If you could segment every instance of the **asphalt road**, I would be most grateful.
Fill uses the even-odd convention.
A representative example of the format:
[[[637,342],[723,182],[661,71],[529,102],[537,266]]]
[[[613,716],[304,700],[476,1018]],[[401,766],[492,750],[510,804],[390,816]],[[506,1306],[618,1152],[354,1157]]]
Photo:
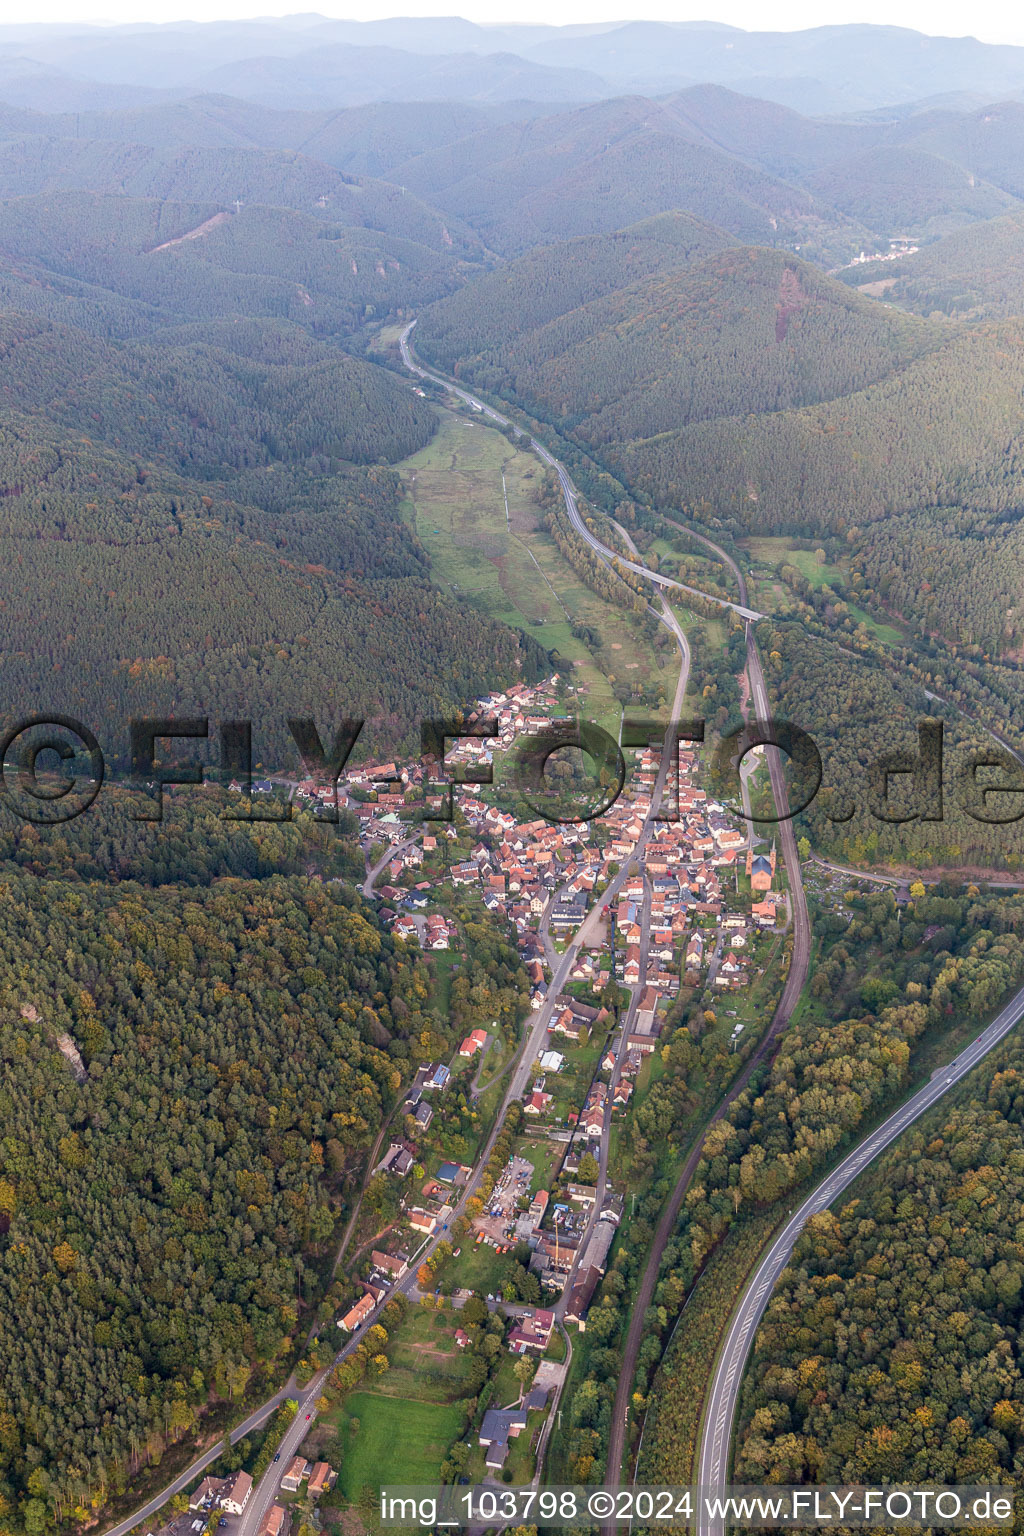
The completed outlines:
[[[614,1065],[610,1077],[601,1144],[596,1197],[562,1293],[554,1308],[559,1319],[563,1317],[572,1287],[595,1225],[604,1205],[609,1183],[608,1163],[610,1153],[613,1097],[628,1050],[628,1038],[633,1026],[641,994],[645,989],[651,925],[651,891],[646,882],[641,916],[640,983],[633,988],[626,1014],[622,1020]],[[673,633],[680,651],[681,665],[670,713],[671,723],[679,719],[689,678],[691,655],[686,635],[662,595],[662,620]],[[669,774],[674,768],[671,738],[667,734],[647,816],[636,849],[640,851],[647,839],[661,805]]]
[[[394,845],[390,845],[381,855],[376,862],[368,871],[360,890],[369,900],[375,896],[375,886],[383,871],[393,859],[399,856],[417,843],[421,834],[418,832]]]
[[[706,1407],[699,1454],[697,1482],[707,1495],[721,1495],[726,1488],[731,1435],[743,1375],[757,1325],[768,1305],[774,1287],[808,1218],[828,1208],[861,1172],[972,1069],[1008,1034],[1024,1015],[1024,987],[974,1041],[852,1150],[791,1216],[762,1259],[735,1310],[718,1359]],[[700,1514],[695,1525],[699,1536],[724,1536],[725,1522]]]

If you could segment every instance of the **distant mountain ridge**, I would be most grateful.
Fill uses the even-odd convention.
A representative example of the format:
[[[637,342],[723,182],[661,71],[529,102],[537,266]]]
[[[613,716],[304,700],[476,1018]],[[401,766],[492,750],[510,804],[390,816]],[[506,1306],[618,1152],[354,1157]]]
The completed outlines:
[[[215,90],[270,104],[342,107],[396,98],[487,103],[520,100],[554,103],[593,100],[629,93],[662,95],[696,82],[719,83],[816,114],[859,112],[952,93],[976,93],[989,100],[1024,91],[1024,48],[877,25],[831,25],[791,32],[749,31],[708,22],[673,23],[643,20],[578,26],[482,25],[456,17],[400,18],[360,22],[310,17],[129,26],[11,26],[0,28],[0,101],[45,110],[89,110],[103,105],[97,86],[107,86],[112,106],[138,106],[167,95]]]

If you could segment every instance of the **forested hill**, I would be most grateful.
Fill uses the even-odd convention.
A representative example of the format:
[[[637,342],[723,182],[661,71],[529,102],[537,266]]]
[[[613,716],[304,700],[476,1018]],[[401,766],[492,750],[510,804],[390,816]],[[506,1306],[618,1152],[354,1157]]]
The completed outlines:
[[[806,190],[785,182],[742,160],[702,142],[659,104],[640,98],[624,98],[523,124],[488,128],[454,145],[428,152],[397,167],[390,175],[434,205],[472,224],[493,248],[507,255],[581,234],[606,232],[674,208],[690,212],[748,243],[796,245],[811,258],[833,266],[855,254],[869,236],[864,227],[813,198]]]
[[[434,305],[420,318],[416,345],[429,346],[433,358],[447,368],[469,364],[475,367],[481,355],[490,355],[522,338],[575,309],[651,275],[671,272],[735,243],[731,236],[695,216],[675,210],[606,234],[584,236],[540,248],[477,278],[448,303]]]
[[[0,1114],[0,1329],[18,1344],[0,1360],[0,1531],[32,1536],[85,1525],[176,1442],[181,1460],[281,1385],[293,1349],[313,1327],[336,1249],[338,1218],[360,1184],[376,1133],[417,1064],[451,1051],[465,1030],[487,1018],[514,1024],[529,993],[515,948],[481,923],[463,963],[465,995],[443,1014],[428,1002],[431,974],[421,955],[381,929],[373,912],[340,876],[363,868],[361,853],[344,827],[340,837],[301,812],[291,824],[224,825],[218,792],[190,790],[174,797],[163,826],[133,822],[116,790],[55,837],[21,823],[0,834]],[[343,1276],[335,1301],[356,1295]]]
[[[421,320],[416,339],[425,352],[489,388],[509,390],[532,411],[595,449],[671,432],[700,421],[781,411],[851,394],[891,374],[943,341],[943,329],[886,310],[848,290],[795,257],[761,249],[731,247],[686,265],[690,249],[681,244],[674,262],[659,242],[638,243],[638,254],[657,270],[635,282],[628,230],[615,236],[584,241],[578,262],[575,243],[535,253],[433,307]],[[559,287],[547,274],[576,269],[578,306],[546,320],[545,311]],[[514,339],[494,295],[512,294],[528,322]],[[627,286],[602,293],[615,266]],[[659,219],[646,228],[657,233],[665,221]]]
[[[823,167],[806,178],[805,184],[814,195],[874,231],[893,236],[909,233],[920,239],[932,239],[972,221],[986,220],[1019,206],[1016,196],[982,179],[968,169],[920,149],[884,145]]]
[[[333,224],[366,229],[422,245],[444,258],[479,255],[480,241],[458,220],[443,217],[410,193],[383,181],[347,176],[305,153],[273,148],[195,147],[161,149],[139,144],[34,136],[0,145],[0,199],[69,189],[181,203],[208,202],[230,208],[238,201],[296,209]]]
[[[979,111],[922,105],[858,120],[813,117],[754,95],[705,82],[666,94],[625,95],[583,106],[390,100],[335,111],[315,109],[300,94],[278,107],[207,92],[130,108],[43,113],[0,103],[0,190],[8,193],[66,186],[162,197],[257,201],[296,208],[475,258],[481,234],[494,249],[513,254],[554,239],[609,230],[662,211],[683,208],[724,228],[737,240],[798,248],[808,258],[832,267],[899,234],[928,240],[1015,207],[1023,195],[1024,104],[997,98]]]
[[[209,1406],[239,1397],[251,1378],[265,1382],[278,1352],[296,1331],[303,1290],[316,1297],[304,1260],[333,1230],[328,1190],[347,1163],[359,1167],[399,1082],[397,1063],[372,1037],[381,1020],[426,1024],[419,1012],[424,967],[399,952],[348,892],[286,877],[193,890],[72,885],[4,872],[0,945],[6,979],[0,1013],[4,1137],[0,1154],[0,1203],[5,1231],[0,1256],[0,1316],[20,1342],[0,1364],[1,1461],[8,1506],[21,1494],[22,1531],[54,1530],[53,1514],[123,1487],[133,1462],[191,1431]],[[81,1053],[80,1076],[57,1046],[63,1036]]]
[[[150,342],[114,346],[77,329],[14,311],[0,311],[0,403],[21,410],[37,410],[70,429],[88,420],[91,433],[116,448],[209,480],[246,467],[308,460],[314,456],[364,463],[395,462],[420,448],[434,432],[434,413],[393,375],[309,337],[308,332],[288,322],[250,320],[158,331]]]
[[[462,707],[488,688],[537,671],[546,661],[533,643],[455,603],[431,584],[428,558],[400,518],[400,480],[388,466],[426,443],[436,426],[433,410],[393,376],[338,346],[370,316],[389,318],[458,281],[452,257],[372,230],[345,229],[281,206],[224,207],[77,192],[51,193],[0,202],[0,483],[1,641],[8,698],[24,710],[61,709],[96,729],[112,764],[126,762],[130,717],[188,713],[260,721],[254,756],[265,768],[295,762],[285,720],[297,712],[329,722],[353,714],[369,722],[360,751],[412,749],[420,719]]]
[[[392,101],[339,110],[317,110],[299,106],[277,109],[226,95],[202,94],[137,108],[67,112],[35,112],[0,104],[0,135],[7,140],[34,136],[151,146],[165,153],[182,148],[293,150],[342,172],[358,176],[385,177],[398,164],[439,145],[455,142],[496,122],[546,114],[528,104],[500,106],[450,102]]]
[[[979,510],[1006,512],[1019,505],[1024,444],[1022,320],[965,330],[949,329],[948,341],[898,372],[844,398],[757,418],[701,422],[646,440],[629,442],[608,452],[613,463],[630,480],[666,505],[699,497],[754,531],[838,531],[917,508],[967,504]]]
[[[267,767],[296,763],[285,720],[296,712],[321,719],[324,731],[343,714],[368,720],[366,747],[375,751],[413,750],[420,718],[463,706],[487,687],[521,675],[537,658],[510,630],[456,606],[431,584],[423,554],[399,524],[397,477],[387,467],[319,473],[313,465],[258,470],[225,486],[160,471],[32,416],[4,412],[0,425],[0,478],[6,489],[0,519],[0,636],[7,698],[22,712],[57,708],[93,726],[114,763],[128,761],[128,722],[133,716],[187,714],[258,721],[256,759]]]
[[[19,197],[0,202],[0,303],[46,314],[98,332],[145,334],[156,323],[243,316],[286,317],[321,336],[350,334],[369,320],[404,313],[453,290],[461,280],[454,259],[420,244],[359,227],[348,227],[284,207],[245,205],[237,213],[218,202],[178,202],[71,191]]]

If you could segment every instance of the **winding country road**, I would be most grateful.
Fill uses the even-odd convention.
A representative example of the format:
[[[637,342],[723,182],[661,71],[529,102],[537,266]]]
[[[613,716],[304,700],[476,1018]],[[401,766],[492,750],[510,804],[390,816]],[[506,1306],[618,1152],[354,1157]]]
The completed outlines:
[[[736,603],[712,595],[656,572],[608,547],[593,535],[578,510],[578,491],[565,468],[538,439],[529,434],[525,434],[531,448],[544,463],[555,472],[559,480],[568,516],[575,530],[586,543],[608,563],[618,565],[635,573],[664,590],[672,589],[732,611],[749,622],[765,616],[745,605],[746,590],[741,588],[741,603]],[[398,339],[403,364],[412,373],[448,391],[501,427],[512,425],[510,419],[444,376],[423,367],[414,357],[409,339],[416,323],[414,319],[405,328]],[[723,556],[738,575],[735,563]],[[711,544],[718,555],[724,554]]]

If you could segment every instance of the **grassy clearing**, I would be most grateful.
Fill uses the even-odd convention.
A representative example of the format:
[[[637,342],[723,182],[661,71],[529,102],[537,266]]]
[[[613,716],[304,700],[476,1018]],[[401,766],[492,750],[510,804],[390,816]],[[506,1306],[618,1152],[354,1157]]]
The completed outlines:
[[[460,1256],[449,1260],[438,1273],[438,1283],[443,1281],[446,1287],[471,1289],[483,1295],[496,1294],[509,1261],[510,1255],[500,1255],[486,1243],[476,1244],[474,1235],[462,1239]]]
[[[455,1323],[450,1317],[418,1308],[410,1314],[390,1344],[391,1369],[375,1384],[375,1395],[408,1399],[420,1397],[433,1403],[453,1403],[468,1395],[469,1360],[454,1342]]]
[[[786,537],[753,537],[742,542],[753,560],[778,569],[785,563],[797,568],[812,587],[817,589],[827,584],[843,596],[853,618],[864,625],[879,642],[891,646],[900,646],[906,643],[906,637],[894,626],[877,621],[866,610],[848,601],[848,573],[840,564],[820,563],[814,550],[795,547]],[[775,606],[786,593],[777,583],[763,574],[754,578],[759,602]]]
[[[790,564],[800,571],[810,585],[816,588],[828,584],[841,589],[846,584],[847,575],[841,566],[827,563],[819,563],[815,550],[796,547],[787,537],[751,537],[742,542],[753,560],[778,568],[784,564]]]
[[[586,588],[539,524],[543,513],[534,497],[543,471],[535,456],[512,445],[499,431],[442,411],[437,435],[427,446],[398,466],[406,484],[404,514],[432,558],[434,579],[462,601],[469,601],[500,621],[521,628],[572,665],[574,680],[584,688],[590,715],[617,737],[621,711],[612,684],[624,680],[647,686],[661,684],[670,697],[676,676],[674,656],[661,667],[630,617]],[[585,625],[602,638],[592,649],[572,634],[573,625]]]
[[[345,1501],[356,1504],[367,1489],[375,1491],[388,1484],[437,1484],[441,1462],[463,1426],[462,1414],[456,1406],[361,1391],[350,1395],[345,1404],[340,1430],[343,1454],[337,1487]]]
[[[859,623],[863,623],[868,630],[884,644],[892,646],[902,646],[906,644],[906,637],[899,632],[894,626],[878,622],[863,609],[856,605],[848,603],[850,614]]]
[[[437,1484],[441,1463],[465,1424],[460,1401],[468,1396],[469,1362],[454,1341],[457,1320],[448,1312],[438,1313],[420,1307],[411,1311],[389,1340],[390,1368],[382,1377],[370,1379],[322,1416],[304,1447],[305,1455],[322,1455],[340,1469],[338,1483],[326,1502],[332,1511],[358,1508],[367,1530],[378,1529],[375,1513],[380,1486],[407,1482]]]

